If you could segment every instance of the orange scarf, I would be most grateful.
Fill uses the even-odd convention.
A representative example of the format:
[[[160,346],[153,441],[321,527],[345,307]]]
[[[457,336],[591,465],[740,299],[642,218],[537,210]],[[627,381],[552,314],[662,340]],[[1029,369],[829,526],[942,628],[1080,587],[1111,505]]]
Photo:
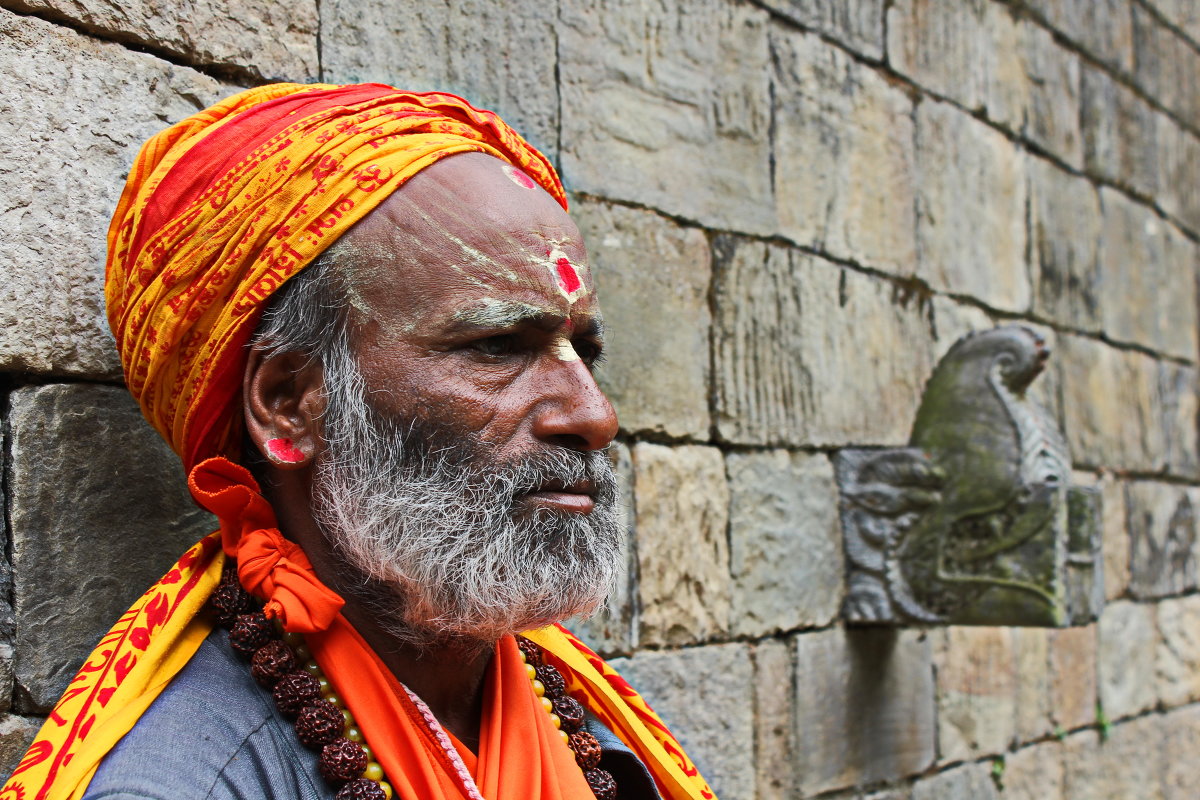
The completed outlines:
[[[301,549],[281,536],[272,510],[247,470],[223,458],[212,458],[193,468],[188,480],[196,501],[218,517],[222,528],[196,545],[120,619],[91,655],[53,711],[8,784],[0,792],[0,800],[52,800],[81,797],[100,762],[190,658],[213,627],[199,610],[219,580],[225,554],[238,558],[239,575],[248,589],[265,601],[265,612],[281,620],[287,630],[304,633],[310,649],[358,722],[400,799],[407,800],[458,800],[467,796],[452,764],[403,688],[340,612],[343,600],[318,581]],[[471,772],[485,800],[588,800],[592,796],[579,768],[533,692],[512,638],[502,640],[487,680],[480,749]],[[562,672],[569,692],[613,731],[644,762],[665,800],[709,800],[715,796],[666,727],[639,695],[596,655],[563,628],[555,626],[524,634],[544,649],[547,660]]]

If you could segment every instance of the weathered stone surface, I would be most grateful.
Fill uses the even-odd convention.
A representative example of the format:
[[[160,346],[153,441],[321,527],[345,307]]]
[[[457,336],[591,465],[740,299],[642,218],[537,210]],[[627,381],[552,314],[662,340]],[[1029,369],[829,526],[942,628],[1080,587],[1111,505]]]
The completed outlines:
[[[1101,705],[1107,717],[1114,721],[1146,710],[1154,706],[1157,700],[1156,682],[1151,678],[1155,673],[1158,638],[1153,606],[1124,601],[1113,603],[1106,608],[1099,621],[1097,641],[1097,660],[1098,692]]]
[[[420,3],[353,2],[349,0],[322,0],[321,5],[321,52],[323,80],[335,82],[381,81],[406,89],[447,91],[459,94],[477,106],[494,110],[539,149],[554,157],[558,149],[558,107],[556,64],[561,45],[556,27],[557,2],[521,3],[518,18],[512,5],[501,0],[436,0]]]
[[[1011,628],[982,627],[947,627],[935,638],[934,660],[937,688],[939,758],[945,762],[960,761],[1003,752],[1013,739],[1015,729],[1017,680]]]
[[[1197,307],[1195,293],[1183,287],[1195,281],[1199,259],[1197,246],[1154,212],[1117,191],[1105,188],[1100,193],[1103,221],[1098,263],[1099,271],[1095,285],[1097,305],[1102,330],[1110,339],[1138,344],[1159,352],[1194,361],[1197,353]],[[1179,287],[1175,290],[1163,291],[1169,286]]]
[[[640,442],[633,449],[635,488],[640,621],[639,643],[675,645],[704,640],[725,633],[729,625],[731,587],[727,533],[729,494],[721,452],[715,448],[690,445],[675,448]]]
[[[1194,508],[1188,491],[1176,485],[1147,481],[1135,481],[1127,485],[1126,492],[1131,561],[1130,593],[1135,597],[1145,599],[1175,595],[1196,588],[1198,576],[1196,558],[1198,509]]]
[[[1117,82],[1104,71],[1085,65],[1081,73],[1081,128],[1083,137],[1085,169],[1090,173],[1115,184],[1131,188],[1144,195],[1154,195],[1159,184],[1158,114],[1129,88]]]
[[[86,654],[123,611],[195,541],[216,527],[212,518],[192,505],[178,460],[142,418],[132,399],[122,388],[78,384],[23,388],[11,394],[12,458],[8,474],[16,620],[15,661],[19,712],[46,711],[57,699]]]
[[[1094,723],[1097,697],[1097,625],[1048,631],[1051,684],[1050,704],[1055,725],[1065,731]]]
[[[985,312],[976,306],[964,304],[942,295],[936,295],[931,298],[931,305],[935,344],[934,356],[939,361],[958,340],[971,333],[990,329],[995,326],[995,321]]]
[[[1128,516],[1125,499],[1125,486],[1110,473],[1105,472],[1095,485],[1101,492],[1102,516],[1102,537],[1104,557],[1103,577],[1105,586],[1105,596],[1109,600],[1124,596],[1128,589],[1130,577],[1130,540],[1127,526]]]
[[[1200,785],[1200,759],[1195,758],[1200,749],[1200,708],[1193,706],[1168,713],[1164,716],[1165,738],[1165,751],[1163,757],[1165,771],[1162,777],[1164,800],[1190,800],[1195,797],[1196,787]]]
[[[630,450],[625,444],[616,443],[610,450],[620,488],[626,532],[624,567],[618,574],[617,581],[607,602],[595,615],[588,619],[567,621],[567,626],[600,654],[629,653],[636,644],[633,638],[634,592],[637,564],[633,471]]]
[[[795,733],[792,722],[796,702],[794,674],[791,646],[780,639],[766,639],[753,648],[752,653],[755,670],[755,716],[756,782],[758,800],[789,800],[797,796],[795,764]]]
[[[1053,362],[1059,371],[1063,400],[1064,428],[1075,463],[1091,467],[1111,467],[1157,473],[1167,466],[1167,447],[1162,426],[1164,411],[1158,363],[1148,355],[1115,348],[1091,338],[1062,334],[1058,341],[1058,353]]]
[[[710,426],[708,404],[710,315],[708,300],[711,277],[711,256],[705,234],[699,229],[681,227],[653,213],[586,201],[574,204],[572,212],[587,245],[606,324],[606,361],[597,372],[600,384],[616,407],[622,428],[631,432],[654,431],[676,437],[707,438]]]
[[[774,231],[768,128],[770,115],[766,12],[753,6],[716,0],[697,0],[686,5],[647,4],[637,0],[563,0],[557,29],[562,113],[562,162],[565,181],[576,190],[641,203],[727,230],[766,234]]]
[[[729,644],[690,648],[682,651],[642,652],[627,660],[619,660],[615,666],[663,718],[719,797],[746,800],[755,798],[753,669],[747,644]]]
[[[6,0],[5,6],[17,11],[63,18],[101,35],[167,52],[195,64],[247,70],[267,78],[300,82],[319,79],[318,34],[318,3],[314,0],[283,2],[275,0],[127,0],[118,4],[103,0]]]
[[[1024,135],[1075,166],[1081,162],[1081,144],[1079,128],[1079,58],[1058,45],[1045,28],[1015,18],[1009,6],[984,0],[901,0],[888,6],[889,61],[896,70],[941,96],[978,111],[1013,132]]]
[[[1194,595],[1184,598],[1164,600],[1157,605],[1158,630],[1161,636],[1157,657],[1158,693],[1162,703],[1167,706],[1183,705],[1200,699],[1200,596]]]
[[[848,631],[836,629],[796,636],[796,764],[801,795],[807,796],[852,785],[891,779],[920,772],[934,760],[934,690],[930,646],[925,636],[915,631],[872,629]]]
[[[0,274],[6,276],[0,291],[0,369],[112,377],[121,372],[103,314],[102,282],[106,228],[136,149],[150,135],[233,90],[201,74],[31,18],[0,11],[0,73],[6,85],[21,89],[5,92],[0,102],[0,193],[5,199],[0,216],[6,244],[0,257]]]
[[[1162,780],[1165,768],[1164,733],[1160,719],[1155,716],[1148,716],[1114,726],[1104,742],[1095,731],[1084,731],[1068,737],[1066,741],[1064,796],[1071,799],[1082,798],[1089,800],[1159,800],[1163,799]]]
[[[1157,187],[1156,204],[1194,234],[1200,230],[1200,138],[1184,129],[1164,115],[1158,115],[1156,121],[1156,143]]]
[[[1200,43],[1200,6],[1196,6],[1192,0],[1150,0],[1149,4],[1155,8],[1166,20],[1168,24],[1188,38],[1194,43]]]
[[[1023,4],[1031,9],[1048,24],[1075,43],[1093,57],[1123,72],[1128,72],[1133,68],[1134,56],[1133,24],[1129,0],[1023,0]]]
[[[753,0],[758,4],[770,9],[784,17],[842,43],[851,50],[870,59],[876,60],[882,58],[884,43],[884,0]]]
[[[715,240],[716,323],[715,350],[717,431],[725,441],[755,444],[844,444],[853,442],[903,444],[925,380],[931,370],[932,330],[918,298],[904,294],[897,286],[796,251],[722,235]]]
[[[1137,2],[1131,4],[1134,41],[1134,59],[1133,80],[1147,93],[1174,115],[1195,127],[1200,121],[1200,88],[1195,77],[1200,73],[1200,51],[1161,21],[1157,15]]]
[[[780,232],[800,244],[895,274],[910,274],[916,261],[912,101],[901,89],[888,83],[876,72],[815,36],[776,26],[771,36],[775,82],[774,173]]]
[[[1031,265],[1034,287],[1034,313],[1078,329],[1099,332],[1102,325],[1101,293],[1108,287],[1102,286],[1099,268],[1100,244],[1103,230],[1099,195],[1093,185],[1085,179],[1065,172],[1042,158],[1029,161],[1031,246]]]
[[[1015,727],[1013,741],[1019,743],[1040,738],[1054,732],[1053,683],[1050,667],[1050,629],[1029,627],[1010,628],[1012,643],[1014,670]]]
[[[1065,746],[1054,740],[1020,749],[1007,755],[1002,778],[1004,789],[1002,796],[1006,800],[1070,800],[1062,793],[1065,774],[1064,755]]]
[[[917,234],[918,256],[917,276],[939,291],[971,295],[994,308],[1021,312],[1030,306],[1031,286],[1025,263],[1026,157],[1007,138],[945,102],[922,102],[916,112],[917,169]]]
[[[841,538],[836,513],[837,494],[831,464],[823,454],[792,454],[779,450],[762,453],[732,454],[726,458],[730,484],[730,562],[732,577],[731,633],[757,637],[798,628],[824,626],[834,618],[840,605],[844,575]]]
[[[991,778],[987,765],[977,763],[959,766],[933,776],[919,780],[913,785],[912,800],[963,800],[967,798],[974,800],[997,800],[1000,796],[995,784]]]
[[[12,707],[13,693],[15,686],[15,677],[13,660],[14,652],[10,643],[0,643],[0,711],[7,711]]]
[[[1161,405],[1162,438],[1166,442],[1162,452],[1166,458],[1166,471],[1176,475],[1195,479],[1200,471],[1200,454],[1198,450],[1196,421],[1200,413],[1200,381],[1196,368],[1162,360],[1158,365],[1158,394]]]
[[[31,719],[13,714],[5,714],[0,720],[0,775],[9,776],[15,770],[29,745],[40,728],[43,720],[35,718]]]

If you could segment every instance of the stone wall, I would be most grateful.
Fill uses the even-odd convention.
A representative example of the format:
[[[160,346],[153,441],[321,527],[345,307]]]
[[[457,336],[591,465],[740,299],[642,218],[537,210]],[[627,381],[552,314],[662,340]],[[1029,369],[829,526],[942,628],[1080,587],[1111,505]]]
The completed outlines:
[[[456,91],[504,114],[560,166],[591,253],[612,330],[610,363],[600,373],[624,423],[616,456],[631,500],[629,570],[606,614],[580,628],[653,701],[724,798],[1185,798],[1200,784],[1200,571],[1197,566],[1197,243],[1200,232],[1200,11],[1191,0],[496,0],[249,0],[0,0],[0,392],[3,398],[4,557],[0,578],[0,771],[7,772],[94,639],[210,522],[188,504],[179,468],[127,397],[102,313],[103,233],[137,146],[150,133],[237,88],[274,79],[383,82]],[[902,445],[931,367],[962,333],[1013,320],[1035,327],[1053,345],[1052,372],[1037,391],[1065,427],[1080,482],[1101,489],[1107,606],[1097,625],[1074,629],[952,628],[850,631],[838,621],[844,575],[831,456],[845,446]]]

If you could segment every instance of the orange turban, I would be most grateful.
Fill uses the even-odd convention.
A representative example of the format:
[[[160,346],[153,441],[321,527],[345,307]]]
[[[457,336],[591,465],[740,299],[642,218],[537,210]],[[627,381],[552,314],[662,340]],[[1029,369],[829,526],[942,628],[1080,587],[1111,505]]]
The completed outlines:
[[[467,151],[485,152],[521,168],[566,207],[565,193],[550,162],[494,114],[450,94],[405,92],[380,84],[339,86],[276,84],[245,91],[194,115],[149,139],[136,158],[109,230],[106,287],[107,311],[130,389],[148,419],[182,458],[187,470],[211,455],[239,456],[241,418],[237,412],[246,344],[270,295],[414,174],[444,157]]]

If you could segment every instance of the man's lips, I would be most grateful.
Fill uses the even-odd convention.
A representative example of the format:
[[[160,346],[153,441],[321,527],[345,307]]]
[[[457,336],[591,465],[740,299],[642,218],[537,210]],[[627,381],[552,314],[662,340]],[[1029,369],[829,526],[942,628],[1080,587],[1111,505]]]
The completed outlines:
[[[578,513],[590,513],[595,505],[595,490],[591,482],[583,481],[567,484],[560,482],[550,481],[519,496],[519,498],[535,504],[556,508],[563,511]]]

